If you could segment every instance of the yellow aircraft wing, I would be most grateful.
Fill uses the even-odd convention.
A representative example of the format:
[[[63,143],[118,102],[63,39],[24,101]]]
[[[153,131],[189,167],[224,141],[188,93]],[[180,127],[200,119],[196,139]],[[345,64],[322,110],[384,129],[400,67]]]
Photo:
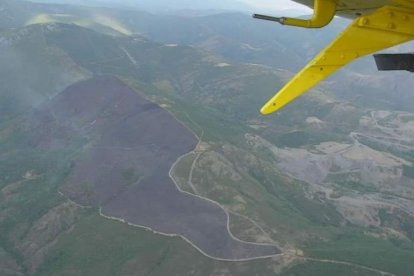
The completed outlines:
[[[313,7],[314,11],[313,17],[307,20],[283,17],[279,18],[257,14],[253,15],[256,18],[275,21],[285,25],[309,28],[319,28],[329,24],[335,15],[353,18],[353,22],[333,41],[324,49],[287,83],[282,89],[261,108],[261,114],[269,114],[278,110],[301,95],[337,70],[358,58],[365,55],[409,41],[414,39],[414,0],[313,0],[294,0],[298,2]]]

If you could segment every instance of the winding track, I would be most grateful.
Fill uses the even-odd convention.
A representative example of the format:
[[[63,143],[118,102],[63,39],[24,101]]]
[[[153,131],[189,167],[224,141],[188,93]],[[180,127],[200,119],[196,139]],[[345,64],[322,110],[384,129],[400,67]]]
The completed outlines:
[[[217,260],[240,261],[272,257],[280,255],[280,249],[273,243],[255,243],[243,241],[237,238],[229,230],[229,213],[215,201],[180,190],[172,175],[172,170],[179,161],[189,154],[200,154],[198,146],[201,140],[186,126],[168,111],[138,95],[120,80],[110,76],[100,76],[76,84],[70,87],[39,109],[37,116],[32,118],[43,128],[52,132],[56,124],[75,137],[79,134],[71,128],[81,129],[80,135],[94,137],[84,149],[86,158],[76,159],[70,173],[60,191],[79,205],[85,205],[100,208],[100,215],[169,236],[180,236],[205,255]],[[146,176],[130,186],[124,183],[122,173],[130,167],[147,172]],[[40,131],[34,138],[39,144],[52,147],[56,138],[48,136],[46,131]],[[88,190],[82,185],[86,180],[89,185]],[[193,164],[193,171],[198,159]],[[157,124],[152,123],[157,119]]]

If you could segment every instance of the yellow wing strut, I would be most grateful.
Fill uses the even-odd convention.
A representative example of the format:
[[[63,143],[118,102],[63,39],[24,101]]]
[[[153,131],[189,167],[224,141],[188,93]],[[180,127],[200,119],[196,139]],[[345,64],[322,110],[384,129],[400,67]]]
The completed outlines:
[[[315,0],[314,7],[313,6],[314,12],[312,18],[308,19],[303,19],[284,17],[275,17],[258,14],[254,14],[253,17],[255,18],[273,21],[278,22],[283,25],[287,25],[299,27],[310,28],[320,28],[325,26],[331,22],[334,17],[336,13],[336,7],[337,5],[336,0]],[[402,1],[410,1],[408,0],[399,0]]]
[[[337,70],[354,60],[362,56],[393,46],[409,41],[414,39],[414,11],[405,8],[390,6],[385,6],[368,15],[356,18],[334,41],[323,50],[311,61],[292,79],[272,98],[262,107],[261,114],[269,114],[280,109]]]

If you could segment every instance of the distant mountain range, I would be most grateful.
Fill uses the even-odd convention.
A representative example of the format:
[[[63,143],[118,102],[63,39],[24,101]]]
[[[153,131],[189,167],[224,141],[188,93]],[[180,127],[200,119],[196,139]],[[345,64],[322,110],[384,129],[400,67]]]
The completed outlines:
[[[257,5],[251,5],[248,1],[228,0],[211,0],[207,1],[197,0],[193,1],[187,0],[170,1],[166,0],[124,0],[120,1],[116,0],[92,0],[88,1],[78,0],[32,0],[32,2],[56,4],[65,4],[87,6],[109,7],[116,8],[131,8],[144,10],[156,13],[175,13],[179,12],[184,14],[185,12],[202,14],[221,11],[235,11],[249,13],[258,12],[287,16],[296,16],[310,13],[304,5],[303,8],[294,8],[286,9],[283,5],[281,6],[276,2],[272,5],[263,6]]]
[[[177,1],[159,0],[140,0],[136,1],[132,0],[124,0],[120,1],[114,0],[93,0],[89,1],[75,0],[35,0],[34,2],[61,4],[96,6],[114,7],[121,8],[132,8],[141,9],[154,12],[164,12],[182,10],[192,10],[196,11],[203,10],[221,10],[244,11],[248,11],[253,9],[246,4],[239,1],[229,0],[211,0],[207,1],[199,0],[181,0]]]
[[[218,13],[213,14],[185,13],[180,12],[175,15],[158,15],[136,10],[120,10],[104,8],[93,8],[59,5],[31,4],[26,2],[3,0],[3,8],[8,14],[0,18],[2,26],[16,27],[31,23],[60,22],[74,23],[113,35],[120,32],[127,33],[138,33],[158,42],[183,45],[191,45],[214,53],[237,62],[261,64],[290,71],[292,73],[297,71],[348,24],[349,20],[338,19],[324,29],[308,30],[285,27],[275,23],[255,20],[248,15],[240,13]],[[411,78],[404,78],[405,72],[377,72],[372,57],[368,56],[343,69],[328,80],[334,80],[334,93],[342,98],[367,106],[386,108],[389,104],[394,108],[407,111],[414,110],[411,98],[412,94],[407,91],[411,85],[401,85],[400,78],[404,79],[404,84],[414,82]],[[365,87],[365,93],[361,93],[345,84],[350,77],[352,85],[358,83]],[[375,82],[375,90],[366,84]],[[66,14],[72,16],[61,16]]]

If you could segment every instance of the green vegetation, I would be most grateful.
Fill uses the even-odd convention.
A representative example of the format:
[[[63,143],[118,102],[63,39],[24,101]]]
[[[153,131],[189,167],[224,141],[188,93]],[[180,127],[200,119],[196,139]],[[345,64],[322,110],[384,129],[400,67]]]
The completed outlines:
[[[361,177],[359,173],[339,173],[341,174],[335,173],[337,174],[330,174],[326,180],[327,182],[331,182],[336,184],[337,185],[342,189],[347,190],[356,191],[362,194],[372,193],[374,192],[378,192],[378,189],[373,185],[362,183]]]
[[[0,173],[1,177],[0,186],[7,190],[10,194],[5,197],[0,194],[0,213],[2,217],[0,225],[0,247],[3,247],[8,253],[12,255],[17,262],[24,267],[24,259],[21,254],[17,249],[18,245],[28,233],[29,229],[44,215],[51,209],[62,202],[62,198],[58,195],[57,191],[62,182],[65,178],[69,170],[68,164],[63,156],[61,152],[44,152],[25,150],[19,150],[7,154],[7,158],[8,162],[1,162]],[[30,171],[35,175],[26,179],[22,177]]]
[[[403,165],[403,175],[407,177],[414,178],[414,168],[413,166]]]
[[[366,276],[379,276],[380,273],[357,267],[350,265],[313,261],[307,261],[304,263],[298,264],[284,271],[281,275],[286,276],[318,276],[325,275],[346,276],[350,275],[359,276],[357,275]]]
[[[295,131],[280,135],[275,142],[275,146],[286,147],[290,147],[295,148],[307,145],[317,145],[323,142],[331,141],[336,140],[336,135],[331,135],[319,132],[311,131],[313,132],[299,131]]]
[[[321,243],[310,243],[305,250],[306,254],[312,257],[317,258],[344,261],[349,262],[381,270],[399,275],[411,275],[414,270],[414,263],[410,260],[414,260],[414,243],[407,242],[396,244],[390,241],[359,234],[354,232],[349,232],[348,234],[342,235],[329,242]]]
[[[381,220],[381,225],[385,227],[390,227],[395,229],[399,229],[412,241],[414,241],[414,220],[411,216],[407,215],[403,212],[391,212],[384,209],[380,209],[379,216]],[[398,244],[402,241],[397,238],[393,240],[397,242]]]
[[[388,152],[396,156],[404,159],[411,162],[414,162],[414,151],[410,150],[404,151],[391,145],[387,145],[374,140],[364,136],[363,137],[359,137],[358,140],[365,145],[372,148],[373,149],[380,151]],[[405,173],[411,174],[410,169],[408,166]]]
[[[32,26],[27,28],[12,31],[8,30],[4,30],[0,32],[0,38],[5,41],[10,41],[10,45],[4,48],[0,54],[3,61],[0,71],[0,80],[2,87],[0,94],[0,123],[14,118],[18,115],[27,111],[60,92],[67,86],[88,76],[86,70],[74,65],[72,60],[67,57],[62,50],[48,46],[45,40],[42,26]]]
[[[83,217],[73,230],[63,235],[48,254],[47,260],[35,275],[121,275],[189,275],[194,273],[198,275],[212,275],[224,269],[231,274],[244,275],[269,275],[273,273],[270,260],[260,260],[248,262],[231,263],[216,261],[206,258],[190,245],[180,238],[176,237],[165,237],[140,228],[132,227],[120,222],[108,220],[97,215],[92,209],[88,214]]]
[[[404,123],[407,123],[411,121],[414,121],[414,116],[412,115],[401,115],[400,117],[399,115],[399,119]]]
[[[137,262],[141,264],[140,266],[136,264],[134,268],[139,268],[133,272],[138,275],[146,275],[159,269],[166,265],[163,261],[168,256],[173,253],[170,249],[179,246],[183,247],[187,246],[178,238],[171,239],[160,236],[155,236],[151,232],[139,229],[120,223],[108,220],[97,215],[95,211],[92,211],[82,219],[73,231],[64,235],[50,253],[48,260],[39,271],[37,275],[63,275],[73,270],[78,271],[83,275],[114,275],[122,272],[123,265],[128,265],[128,262]]]
[[[180,162],[176,163],[172,170],[171,174],[178,186],[183,190],[189,192],[193,192],[192,188],[188,184],[188,179],[190,172],[192,164],[196,156],[195,154],[189,154],[181,158]]]

